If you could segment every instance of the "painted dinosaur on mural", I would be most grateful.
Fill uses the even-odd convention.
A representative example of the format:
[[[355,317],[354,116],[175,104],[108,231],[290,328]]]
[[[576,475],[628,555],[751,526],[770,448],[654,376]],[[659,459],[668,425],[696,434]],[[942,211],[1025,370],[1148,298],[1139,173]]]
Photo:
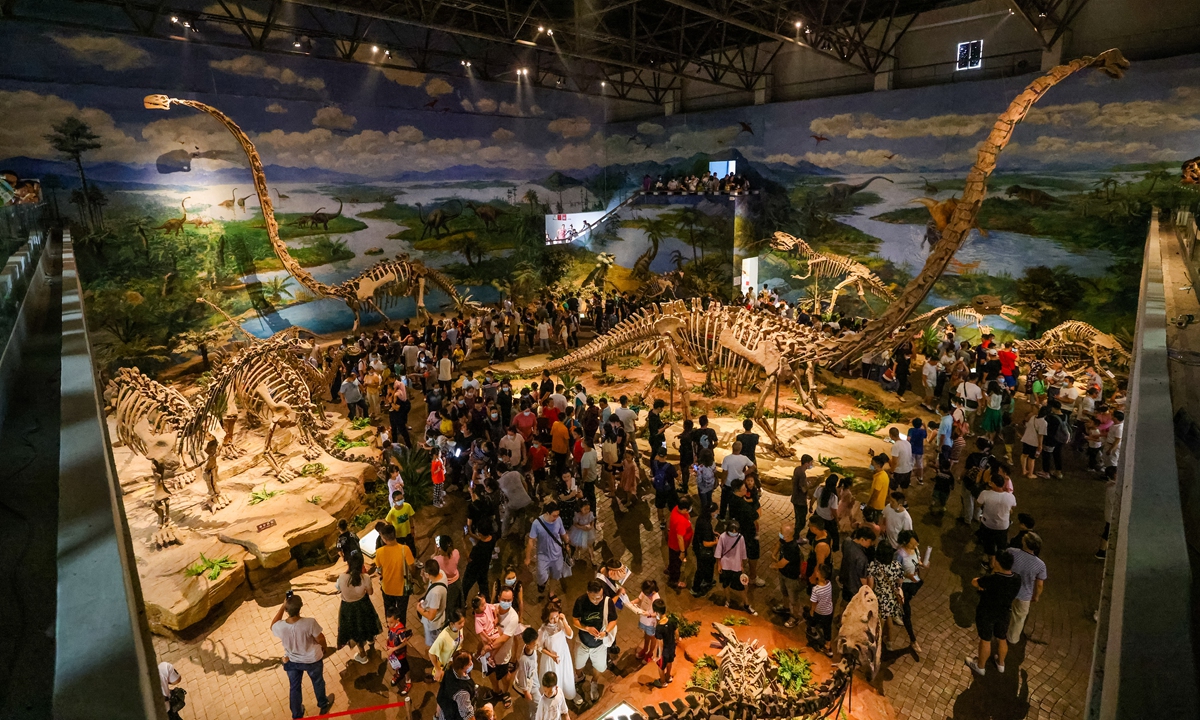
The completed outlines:
[[[248,159],[270,243],[286,271],[314,296],[341,299],[353,311],[355,319],[353,329],[357,330],[361,323],[361,314],[364,309],[374,311],[387,320],[387,316],[378,305],[379,293],[392,287],[403,286],[411,293],[415,291],[418,316],[428,316],[424,301],[426,283],[431,282],[446,293],[459,311],[472,311],[477,305],[467,296],[460,296],[450,279],[417,261],[401,255],[392,260],[380,261],[361,274],[336,285],[328,285],[317,280],[292,257],[280,236],[260,156],[249,137],[232,119],[212,106],[196,101],[173,98],[163,95],[150,95],[143,98],[146,109],[168,110],[171,105],[183,105],[206,113],[222,123],[239,142]],[[327,224],[332,215],[319,212],[309,216],[311,224]]]
[[[1189,185],[1200,185],[1200,157],[1195,157],[1182,164],[1182,172],[1181,183]]]
[[[923,268],[899,294],[896,301],[889,306],[882,315],[869,321],[862,332],[843,348],[833,361],[856,359],[863,351],[881,344],[912,315],[925,299],[975,225],[986,193],[987,180],[995,169],[998,156],[1010,141],[1016,127],[1025,117],[1033,105],[1053,87],[1080,70],[1093,67],[1113,78],[1121,78],[1130,64],[1116,48],[1094,56],[1086,56],[1054,68],[1028,85],[999,117],[988,136],[981,144],[976,161],[968,174],[962,198],[957,200],[939,241],[932,249]]]
[[[813,277],[814,282],[818,279],[844,278],[830,292],[828,311],[832,311],[836,304],[837,297],[844,288],[853,286],[864,304],[870,307],[866,300],[867,290],[876,297],[889,302],[894,301],[895,297],[887,285],[864,265],[849,257],[836,254],[816,251],[803,240],[783,232],[776,232],[770,241],[772,249],[793,253],[807,260],[808,272],[804,275],[793,275],[794,279],[803,280]]]

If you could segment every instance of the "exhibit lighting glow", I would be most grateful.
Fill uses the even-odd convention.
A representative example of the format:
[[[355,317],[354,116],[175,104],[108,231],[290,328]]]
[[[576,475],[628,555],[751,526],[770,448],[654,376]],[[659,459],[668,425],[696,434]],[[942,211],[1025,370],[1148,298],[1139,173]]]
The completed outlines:
[[[554,30],[550,29],[546,31],[549,36],[553,36],[553,31]]]
[[[179,23],[179,19],[176,15],[171,17],[171,22],[176,24]]]
[[[539,26],[538,28],[538,32],[540,33],[545,31],[545,29],[543,26]]]
[[[606,87],[606,83],[605,81],[601,81],[600,84],[601,87]]]
[[[800,21],[796,21],[795,23],[795,27],[799,29],[801,26],[802,28],[802,22]]]
[[[373,54],[374,52],[378,52],[379,48],[376,46],[372,46],[371,52],[372,50]]]

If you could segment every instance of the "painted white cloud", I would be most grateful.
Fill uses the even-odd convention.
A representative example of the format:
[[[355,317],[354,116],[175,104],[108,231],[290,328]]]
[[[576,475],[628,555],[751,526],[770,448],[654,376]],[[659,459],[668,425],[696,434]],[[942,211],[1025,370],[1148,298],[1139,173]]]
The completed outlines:
[[[636,126],[639,134],[650,136],[656,136],[661,135],[664,131],[664,126],[650,122],[643,122]]]
[[[922,118],[884,119],[870,113],[846,113],[813,120],[810,124],[811,133],[829,137],[844,137],[852,139],[860,139],[870,137],[897,139],[924,137],[962,137],[971,136],[994,124],[996,116],[992,114],[965,115],[957,114],[947,114]]]
[[[442,78],[432,78],[425,86],[425,90],[428,95],[432,97],[436,97],[450,93],[454,90],[453,86]]]
[[[485,113],[490,113],[494,112],[498,109],[498,105],[495,100],[488,98],[481,98],[475,101],[475,106],[478,111]]]
[[[77,61],[98,65],[107,71],[114,72],[150,66],[151,62],[150,55],[144,50],[121,38],[110,36],[98,36],[82,34],[70,36],[51,34],[50,39],[68,51]]]
[[[218,61],[210,61],[209,66],[216,70],[242,76],[269,79],[285,85],[293,85],[318,92],[326,87],[323,79],[314,77],[303,77],[290,69],[270,64],[260,57],[251,55],[243,55],[233,59]]]
[[[544,110],[539,106],[535,104],[530,106],[529,110],[529,114],[533,116],[538,117],[544,115]]]
[[[1011,143],[1006,150],[1007,155],[1021,157],[1032,157],[1046,163],[1060,162],[1064,163],[1077,162],[1079,158],[1085,157],[1092,161],[1103,158],[1118,160],[1135,158],[1141,160],[1155,161],[1174,160],[1180,158],[1180,152],[1159,147],[1153,143],[1144,141],[1102,140],[1084,141],[1061,137],[1042,135],[1030,144]]]
[[[278,102],[273,102],[266,107],[265,110],[267,113],[278,114],[284,114],[288,112],[288,110]]]
[[[357,124],[357,120],[354,116],[344,113],[340,108],[331,106],[318,109],[312,121],[313,126],[337,130],[349,131]]]
[[[139,151],[137,140],[120,129],[108,113],[94,108],[80,108],[72,102],[54,95],[44,95],[26,90],[16,91],[0,91],[0,146],[8,156],[23,156],[46,159],[60,159],[44,136],[53,126],[70,116],[76,116],[86,123],[99,138],[102,148],[85,153],[85,164],[98,161],[142,162],[152,161],[154,156]],[[42,130],[31,132],[29,128],[38,128]]]
[[[865,168],[896,167],[904,168],[910,165],[908,159],[898,154],[882,149],[870,149],[868,150],[850,150],[843,152],[809,152],[799,156],[785,153],[781,154],[768,155],[764,160],[769,163],[779,162],[795,166],[803,161],[827,168],[834,168],[850,166]]]
[[[498,143],[502,145],[512,142],[516,134],[506,128],[499,128],[490,135]]]
[[[399,85],[410,87],[419,87],[423,85],[426,79],[426,74],[414,70],[388,67],[376,68],[383,74],[386,79]]]
[[[514,103],[502,101],[499,106],[500,113],[505,115],[522,117],[526,114],[517,103]]]
[[[473,103],[467,98],[462,98],[460,101],[460,105],[465,111],[472,114],[475,110]]]
[[[560,118],[550,121],[547,126],[548,130],[558,134],[567,139],[586,135],[591,130],[591,123],[589,119],[585,117],[580,116],[568,118]]]

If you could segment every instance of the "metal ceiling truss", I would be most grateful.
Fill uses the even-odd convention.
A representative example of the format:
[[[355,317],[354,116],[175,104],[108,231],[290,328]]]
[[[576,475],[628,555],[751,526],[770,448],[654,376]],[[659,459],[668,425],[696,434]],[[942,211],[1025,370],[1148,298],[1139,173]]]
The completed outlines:
[[[1089,0],[1009,0],[1021,15],[1032,27],[1044,44],[1047,49],[1052,48],[1060,40]]]
[[[745,93],[763,87],[775,57],[787,46],[804,46],[834,58],[858,74],[886,71],[896,46],[921,11],[967,0],[214,0],[73,0],[78,3],[115,8],[128,25],[100,29],[164,37],[179,34],[170,17],[193,19],[200,32],[187,34],[190,40],[269,52],[300,53],[370,61],[420,72],[464,76],[469,61],[471,76],[486,80],[520,82],[584,93],[602,93],[631,101],[661,104],[679,95],[687,80]],[[1033,21],[1044,39],[1056,40],[1087,0],[1011,0]],[[0,9],[11,15],[16,3],[34,0],[0,0]],[[63,23],[103,25],[102,21],[72,19]],[[363,51],[366,46],[378,46],[390,56]],[[206,25],[225,25],[231,32],[220,33]]]

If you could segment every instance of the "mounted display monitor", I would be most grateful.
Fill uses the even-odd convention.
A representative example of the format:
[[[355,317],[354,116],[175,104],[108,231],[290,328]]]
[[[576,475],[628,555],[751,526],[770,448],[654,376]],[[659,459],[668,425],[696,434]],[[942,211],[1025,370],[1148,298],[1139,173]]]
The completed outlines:
[[[584,238],[595,226],[601,218],[605,215],[605,211],[552,214],[546,215],[546,244],[553,245],[570,243]]]
[[[709,171],[714,174],[719,178],[723,178],[730,174],[736,174],[736,161],[717,161],[709,163]]]

